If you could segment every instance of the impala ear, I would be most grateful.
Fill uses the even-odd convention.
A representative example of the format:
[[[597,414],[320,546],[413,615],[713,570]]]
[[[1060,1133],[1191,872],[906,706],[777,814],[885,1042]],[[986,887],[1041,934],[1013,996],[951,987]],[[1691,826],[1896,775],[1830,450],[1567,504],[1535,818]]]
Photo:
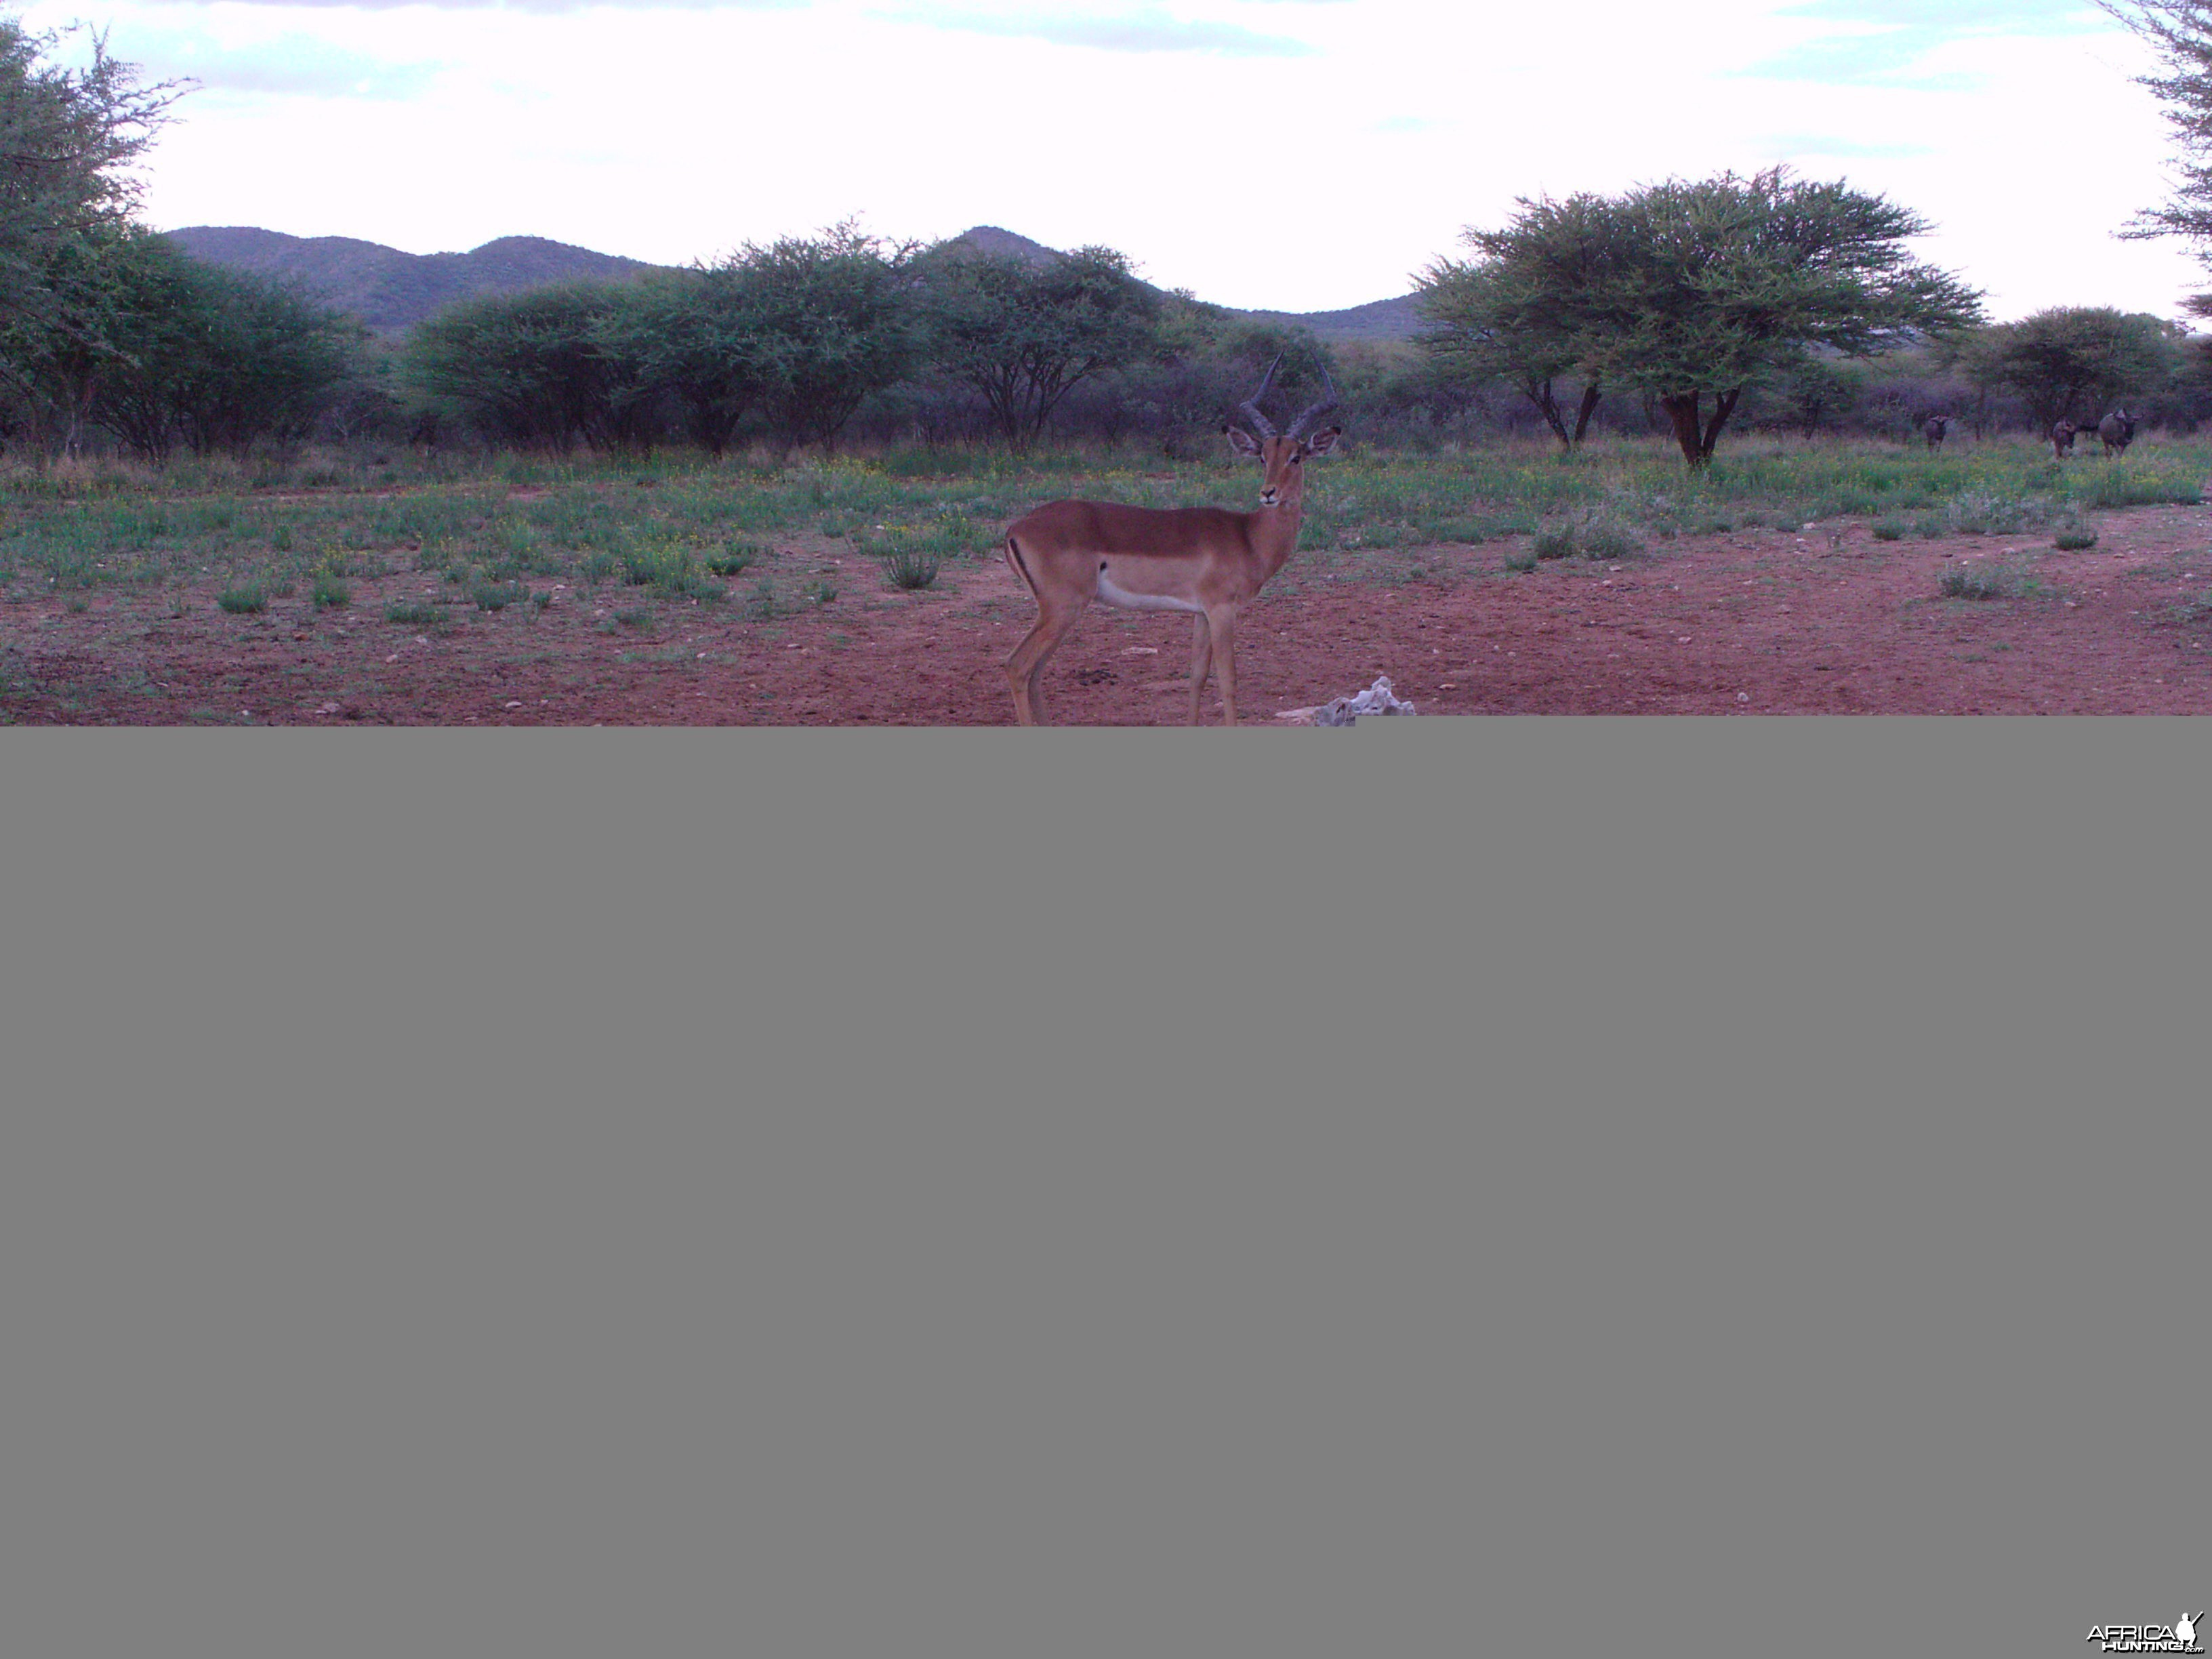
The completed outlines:
[[[1262,453],[1259,442],[1240,428],[1233,425],[1224,425],[1224,431],[1233,450],[1245,456],[1257,458]]]
[[[1308,453],[1317,456],[1328,454],[1334,449],[1342,429],[1334,426],[1322,431],[1306,441],[1305,447]]]

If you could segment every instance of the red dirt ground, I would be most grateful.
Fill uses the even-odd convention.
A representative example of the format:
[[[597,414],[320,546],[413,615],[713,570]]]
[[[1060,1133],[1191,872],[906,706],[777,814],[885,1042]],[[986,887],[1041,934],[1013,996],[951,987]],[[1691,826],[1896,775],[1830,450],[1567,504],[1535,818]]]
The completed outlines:
[[[1395,586],[1361,581],[1347,562],[1331,578],[1306,554],[1246,612],[1239,630],[1240,709],[1250,725],[1363,689],[1382,674],[1424,714],[2212,713],[2211,508],[2160,507],[2100,515],[2096,549],[2057,554],[2045,536],[1878,543],[1859,522],[1680,539],[1616,568],[1575,561],[1507,574],[1503,561],[1526,542],[1395,550],[1431,574]],[[1000,664],[1029,626],[1032,605],[1001,562],[949,565],[936,590],[903,594],[811,538],[781,541],[774,573],[783,592],[823,571],[842,589],[830,605],[764,623],[744,619],[740,605],[655,605],[653,631],[605,630],[637,590],[560,588],[544,615],[453,609],[455,625],[434,634],[383,621],[385,603],[435,592],[435,576],[411,571],[354,583],[351,608],[317,614],[302,592],[259,617],[230,617],[199,592],[176,618],[167,592],[102,592],[73,613],[58,594],[0,608],[0,719],[25,723],[1003,725],[1013,714]],[[1056,722],[1170,725],[1184,719],[1188,621],[1099,610],[1076,629],[1046,672],[1046,698]],[[2044,585],[2036,595],[1982,602],[1942,599],[1938,573],[1962,559],[2022,568]]]

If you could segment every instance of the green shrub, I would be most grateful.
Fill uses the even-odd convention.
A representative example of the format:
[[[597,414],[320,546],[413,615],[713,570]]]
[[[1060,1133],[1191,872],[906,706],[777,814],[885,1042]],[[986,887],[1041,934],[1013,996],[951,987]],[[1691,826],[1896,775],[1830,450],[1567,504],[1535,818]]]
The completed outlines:
[[[477,609],[495,613],[513,604],[522,602],[528,598],[528,590],[520,583],[486,582],[477,583],[471,593]]]
[[[837,597],[838,589],[826,580],[817,579],[802,586],[801,592],[806,599],[817,606],[826,606]]]
[[[2095,546],[2100,538],[2096,532],[2081,527],[2069,527],[2060,530],[2054,537],[2054,546],[2060,550],[2070,551],[2085,550]]]
[[[1898,542],[1907,533],[1908,526],[1905,521],[1894,517],[1881,519],[1871,526],[1871,534],[1877,540],[1887,542]]]
[[[1508,554],[1504,561],[1505,568],[1517,572],[1530,572],[1535,569],[1540,555],[1534,548],[1530,550]]]
[[[401,625],[428,628],[441,625],[447,618],[442,607],[428,603],[392,602],[385,606],[384,617],[389,623]]]
[[[1534,544],[1534,557],[1544,560],[1578,556],[1593,561],[1616,561],[1638,556],[1645,550],[1643,540],[1632,527],[1608,511],[1601,508],[1581,511],[1565,521],[1548,524],[1537,530]]]
[[[2008,597],[2011,585],[2003,572],[1981,564],[1954,564],[1946,568],[1939,576],[1939,589],[1946,597],[1977,600],[1990,600]]]
[[[671,587],[692,573],[692,560],[688,550],[669,542],[649,541],[632,544],[617,554],[625,585]]]
[[[705,605],[720,604],[729,596],[726,586],[694,571],[686,571],[660,584],[660,591],[673,598],[689,598]]]
[[[249,584],[243,586],[226,591],[219,595],[217,602],[222,611],[234,614],[255,614],[265,612],[268,608],[268,593],[260,584]]]
[[[899,546],[881,556],[887,578],[894,586],[904,590],[927,589],[933,585],[939,573],[940,562],[937,554],[915,546]]]
[[[317,610],[343,608],[350,605],[352,596],[349,586],[337,576],[325,573],[316,577],[313,581],[312,597],[313,605]]]
[[[726,578],[738,575],[756,563],[761,556],[761,550],[753,544],[733,542],[727,544],[724,551],[708,556],[704,562],[707,569],[713,574]]]
[[[604,551],[595,551],[583,559],[580,573],[587,583],[594,585],[604,580],[617,569],[618,562],[612,554]]]
[[[643,607],[635,607],[615,612],[614,620],[624,626],[638,629],[651,629],[654,623],[653,613]]]

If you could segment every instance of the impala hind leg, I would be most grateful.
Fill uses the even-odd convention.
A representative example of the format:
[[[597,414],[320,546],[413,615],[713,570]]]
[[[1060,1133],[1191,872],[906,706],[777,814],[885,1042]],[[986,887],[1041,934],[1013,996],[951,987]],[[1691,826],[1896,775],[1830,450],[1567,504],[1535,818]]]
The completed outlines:
[[[1048,714],[1042,702],[1041,678],[1047,663],[1081,613],[1078,610],[1058,615],[1041,609],[1038,622],[1006,660],[1004,670],[1014,700],[1018,724],[1027,726],[1048,723]]]
[[[1190,675],[1188,723],[1194,726],[1200,723],[1200,708],[1203,690],[1212,665],[1212,634],[1208,620],[1203,613],[1194,616],[1194,645]]]

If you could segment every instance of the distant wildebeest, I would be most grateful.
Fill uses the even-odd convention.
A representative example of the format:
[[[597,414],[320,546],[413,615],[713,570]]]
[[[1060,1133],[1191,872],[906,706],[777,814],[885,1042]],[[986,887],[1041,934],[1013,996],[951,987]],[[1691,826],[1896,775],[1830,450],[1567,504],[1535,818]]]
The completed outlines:
[[[2061,459],[2073,453],[2075,440],[2079,429],[2069,420],[2062,418],[2051,428],[2051,437],[2054,446],[2054,459]]]
[[[1930,416],[1925,421],[1923,428],[1927,447],[1931,450],[1938,449],[1945,441],[1952,416]]]
[[[2107,414],[2099,424],[2098,430],[2107,456],[2122,453],[2132,441],[2136,422],[2123,408]]]

